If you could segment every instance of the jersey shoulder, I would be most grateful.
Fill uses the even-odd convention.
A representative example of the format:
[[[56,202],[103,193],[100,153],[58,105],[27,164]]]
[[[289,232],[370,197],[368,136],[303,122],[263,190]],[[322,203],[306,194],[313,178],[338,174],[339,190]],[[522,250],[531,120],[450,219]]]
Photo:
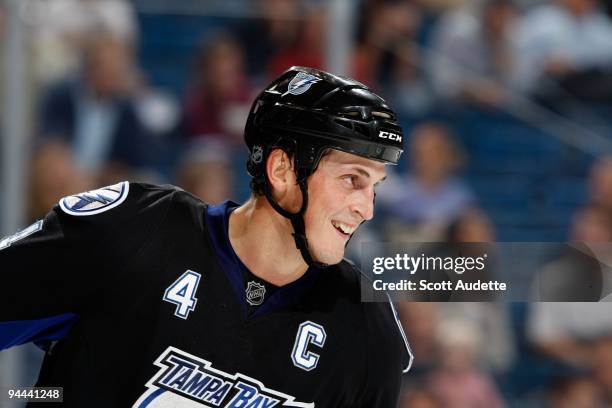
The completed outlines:
[[[113,185],[64,197],[59,202],[54,208],[47,220],[52,223],[56,219],[62,227],[64,235],[68,237],[89,236],[106,237],[111,236],[116,238],[131,235],[137,236],[141,232],[150,231],[163,220],[171,207],[175,196],[182,190],[174,186],[168,185],[157,185],[141,183],[132,183],[125,181]]]
[[[176,207],[181,210],[186,210],[197,211],[201,215],[202,210],[207,210],[208,204],[204,202],[199,198],[193,194],[175,186],[169,185],[164,187],[170,187],[174,189],[174,195],[173,199]]]
[[[125,213],[136,212],[143,207],[156,209],[163,206],[165,202],[172,199],[173,195],[182,190],[172,185],[157,185],[141,183],[132,183],[124,181],[116,184],[63,197],[59,202],[57,207],[66,215],[76,217],[91,217],[96,216],[107,217],[103,214],[115,216]]]

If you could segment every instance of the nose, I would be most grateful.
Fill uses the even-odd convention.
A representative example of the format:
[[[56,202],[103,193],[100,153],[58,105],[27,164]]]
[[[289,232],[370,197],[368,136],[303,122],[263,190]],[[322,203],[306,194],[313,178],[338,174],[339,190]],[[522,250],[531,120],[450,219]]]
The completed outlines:
[[[351,207],[351,211],[358,214],[362,220],[367,221],[372,219],[374,214],[374,200],[375,194],[373,188],[371,188],[366,190],[360,191],[358,195],[355,198]]]

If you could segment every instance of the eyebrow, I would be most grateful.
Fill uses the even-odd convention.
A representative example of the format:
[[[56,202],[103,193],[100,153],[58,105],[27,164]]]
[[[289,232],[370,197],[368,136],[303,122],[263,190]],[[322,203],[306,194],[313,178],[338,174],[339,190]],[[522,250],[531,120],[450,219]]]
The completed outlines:
[[[387,177],[386,174],[384,177],[379,180],[379,181],[374,184],[374,186],[378,186],[379,185],[388,178]]]
[[[370,174],[365,170],[364,170],[361,168],[355,167],[354,169],[359,173],[369,179],[370,178]]]
[[[370,173],[363,169],[358,167],[356,167],[353,169],[365,177],[369,179],[371,178]],[[386,175],[374,184],[376,186],[380,184],[382,182],[387,179],[387,177]]]

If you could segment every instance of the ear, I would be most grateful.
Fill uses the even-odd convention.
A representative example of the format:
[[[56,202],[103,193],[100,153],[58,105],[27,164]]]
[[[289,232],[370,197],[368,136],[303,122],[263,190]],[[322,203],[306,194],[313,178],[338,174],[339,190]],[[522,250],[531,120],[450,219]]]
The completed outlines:
[[[286,152],[280,149],[274,149],[269,155],[266,164],[266,170],[269,182],[272,188],[272,193],[273,197],[279,204],[287,198],[287,196],[292,196],[297,186],[297,182],[295,173],[293,169],[293,162],[289,157]]]

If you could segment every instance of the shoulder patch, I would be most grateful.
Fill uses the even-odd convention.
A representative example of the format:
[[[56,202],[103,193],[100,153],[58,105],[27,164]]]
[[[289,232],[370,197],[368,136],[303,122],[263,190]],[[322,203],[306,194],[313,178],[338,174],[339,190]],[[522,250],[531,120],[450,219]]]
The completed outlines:
[[[60,207],[65,213],[76,216],[87,216],[102,213],[118,206],[126,200],[129,190],[129,182],[125,181],[114,185],[74,195],[67,196],[61,199],[59,203]]]

